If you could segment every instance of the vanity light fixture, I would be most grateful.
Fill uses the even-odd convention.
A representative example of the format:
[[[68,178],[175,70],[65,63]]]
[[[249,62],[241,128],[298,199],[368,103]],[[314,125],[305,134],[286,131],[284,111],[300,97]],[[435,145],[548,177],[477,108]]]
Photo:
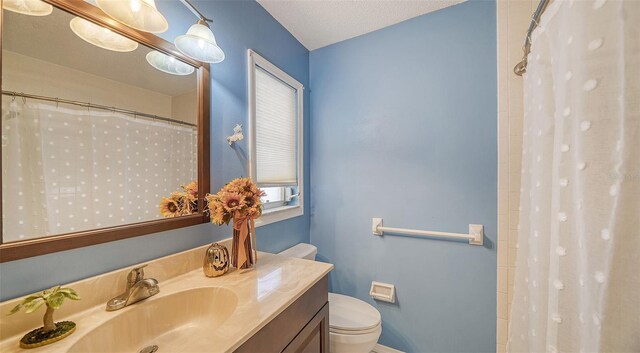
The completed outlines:
[[[153,50],[146,55],[146,59],[150,65],[159,70],[169,74],[178,75],[188,75],[194,72],[195,68],[173,57],[160,52],[155,50]]]
[[[214,35],[209,26],[209,22],[213,22],[213,20],[206,17],[188,0],[181,0],[199,19],[195,24],[190,27],[186,34],[177,37],[174,42],[177,48],[184,54],[198,61],[209,63],[218,63],[223,61],[225,57],[224,53],[221,48],[217,45]]]
[[[46,16],[52,13],[53,9],[53,6],[41,0],[4,0],[2,4],[3,8],[10,11],[26,15],[37,16]]]
[[[134,50],[138,47],[138,43],[121,35],[116,33],[105,27],[96,24],[79,17],[74,17],[69,24],[72,31],[79,37],[89,43],[104,49],[120,52],[129,52]]]
[[[143,31],[153,33],[160,33],[165,32],[168,28],[168,23],[164,16],[158,11],[155,4],[155,0],[96,0],[98,7],[111,17],[120,22],[130,27]]]

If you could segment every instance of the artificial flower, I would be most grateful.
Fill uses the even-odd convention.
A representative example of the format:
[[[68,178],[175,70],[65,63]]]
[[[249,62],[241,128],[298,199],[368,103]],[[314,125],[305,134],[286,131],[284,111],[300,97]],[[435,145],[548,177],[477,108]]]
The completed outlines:
[[[194,181],[182,187],[185,191],[190,200],[197,200],[198,194],[198,185],[197,181]]]
[[[183,191],[176,191],[171,193],[169,197],[162,197],[160,205],[160,213],[165,217],[174,217],[192,214],[193,212],[197,212],[198,208],[198,189],[197,182],[194,181],[181,187]]]
[[[162,216],[169,218],[180,216],[182,212],[181,211],[179,206],[179,202],[173,198],[162,197],[160,204],[160,212]]]
[[[265,193],[256,186],[250,178],[237,178],[226,185],[215,195],[208,194],[205,198],[208,205],[209,213],[212,223],[220,225],[227,224],[234,219],[234,225],[241,224],[249,219],[255,219],[261,216],[262,210],[262,204],[260,199]]]
[[[232,192],[224,192],[220,195],[220,199],[225,210],[230,213],[234,213],[241,210],[242,208],[246,206],[245,199],[247,198],[243,195],[238,193]]]

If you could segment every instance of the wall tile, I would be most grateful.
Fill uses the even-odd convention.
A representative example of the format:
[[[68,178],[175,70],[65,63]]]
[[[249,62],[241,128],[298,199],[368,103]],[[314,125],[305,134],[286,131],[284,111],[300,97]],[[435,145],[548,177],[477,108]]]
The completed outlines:
[[[498,267],[506,267],[508,259],[507,260],[508,252],[508,245],[506,241],[498,241],[498,250],[497,248],[498,254]]]
[[[498,239],[500,241],[508,241],[509,231],[508,213],[504,214],[499,215],[498,223],[499,221]]]
[[[508,285],[508,268],[504,267],[499,267],[498,270],[498,292],[501,293],[507,293]]]
[[[499,178],[501,182],[498,195],[500,215],[507,208],[509,213],[508,217],[499,216],[498,255],[498,293],[499,299],[505,289],[504,278],[506,269],[506,292],[507,301],[506,312],[498,298],[498,330],[496,352],[506,352],[506,334],[513,293],[516,257],[517,228],[519,220],[519,210],[522,156],[522,124],[524,107],[523,86],[523,79],[512,73],[513,66],[522,59],[522,47],[531,16],[539,0],[518,0],[504,1],[498,0],[497,8],[498,22],[498,41],[499,105],[500,109],[499,134],[503,139],[506,127],[509,145],[499,144]],[[506,240],[508,246],[504,250],[499,247]],[[508,190],[507,194],[503,194],[505,182]],[[505,181],[504,173],[508,173],[508,180]],[[503,170],[505,163],[507,171]],[[508,112],[504,113],[505,106]]]
[[[508,268],[508,287],[510,291],[513,287],[515,280],[515,275],[516,269],[514,268]]]
[[[513,248],[509,246],[508,250],[507,248],[508,258],[508,267],[513,268],[515,268],[516,264],[516,253],[515,251],[511,251],[512,249]]]
[[[507,240],[509,245],[509,249],[513,249],[515,250],[516,245],[518,241],[518,230],[509,230],[507,233]]]
[[[498,344],[506,344],[507,342],[508,328],[508,323],[506,319],[498,319],[497,322],[498,322],[497,329],[497,340]]]
[[[497,317],[500,319],[508,319],[507,315],[508,315],[507,311],[508,303],[507,293],[505,293],[499,292],[497,298]]]

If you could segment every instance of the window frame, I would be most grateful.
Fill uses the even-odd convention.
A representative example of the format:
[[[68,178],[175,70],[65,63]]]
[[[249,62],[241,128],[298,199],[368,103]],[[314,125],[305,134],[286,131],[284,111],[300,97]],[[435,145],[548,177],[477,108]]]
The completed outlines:
[[[256,131],[255,132],[256,107],[255,100],[256,96],[255,71],[258,67],[270,74],[284,83],[295,89],[297,104],[296,110],[297,116],[297,176],[298,204],[293,206],[287,205],[267,210],[263,210],[262,216],[256,220],[255,225],[261,226],[304,215],[304,141],[303,137],[304,133],[304,85],[270,62],[249,48],[247,52],[248,88],[248,107],[249,137],[248,141],[250,157],[248,162],[249,166],[249,174],[252,179],[256,180],[256,145],[255,141]],[[270,185],[263,185],[266,187]]]
[[[262,203],[263,207],[263,210],[268,210],[282,207],[286,205],[287,203],[285,200],[286,196],[285,187],[279,187],[267,187],[261,188],[264,190],[270,188],[274,188],[279,189],[279,191],[281,199],[277,201],[265,202]]]

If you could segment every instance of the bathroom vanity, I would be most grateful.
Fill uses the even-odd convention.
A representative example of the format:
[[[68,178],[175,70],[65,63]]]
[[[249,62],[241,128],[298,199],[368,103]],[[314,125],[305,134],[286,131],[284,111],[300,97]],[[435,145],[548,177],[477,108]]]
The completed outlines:
[[[202,273],[201,264],[207,245],[149,262],[145,269],[146,277],[158,279],[160,291],[157,295],[115,311],[106,311],[105,306],[108,300],[124,291],[127,275],[133,266],[66,285],[77,290],[83,300],[67,303],[55,316],[56,321],[71,320],[77,323],[77,331],[61,341],[39,348],[38,352],[138,352],[147,347],[157,345],[158,351],[177,352],[329,352],[328,320],[329,316],[327,275],[334,265],[263,253],[259,254],[258,267],[243,273],[232,271],[221,277],[209,278]],[[18,341],[26,332],[41,326],[41,311],[30,314],[3,315],[0,321],[0,351],[8,353],[24,351],[18,345]],[[6,313],[22,299],[18,298],[0,303],[0,312]]]

